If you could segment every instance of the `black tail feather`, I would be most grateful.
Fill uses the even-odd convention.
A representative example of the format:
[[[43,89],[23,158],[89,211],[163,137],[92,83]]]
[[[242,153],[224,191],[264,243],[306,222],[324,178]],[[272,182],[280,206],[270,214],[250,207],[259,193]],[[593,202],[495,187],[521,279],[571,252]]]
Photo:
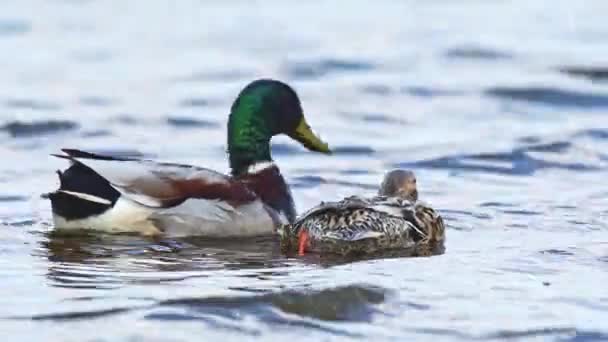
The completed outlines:
[[[112,187],[108,180],[107,180],[101,176],[92,169],[81,163],[75,163],[66,170],[58,173],[60,181],[60,186],[59,190],[63,190],[81,193],[84,193],[106,199],[112,202],[116,201],[120,195],[118,191]]]
[[[56,170],[56,175],[57,173],[60,182],[60,186],[58,190],[63,188],[63,174],[60,170]],[[49,193],[44,193],[39,196],[43,199],[51,199],[55,192],[51,192]]]
[[[42,195],[51,201],[52,208],[54,213],[63,217],[68,220],[73,219],[80,219],[100,214],[112,207],[120,197],[120,193],[115,189],[111,185],[107,180],[98,174],[92,169],[81,163],[75,161],[65,172],[57,171],[60,183],[60,187],[57,191]],[[100,198],[108,200],[111,204],[106,204],[90,201],[74,195],[64,192],[64,191],[91,195]]]
[[[60,154],[50,154],[50,155],[58,158],[67,159],[72,159],[69,156]]]
[[[60,183],[60,188],[63,187],[63,182],[64,184],[63,178],[63,174],[60,170],[56,170],[56,175],[57,173]]]
[[[77,158],[86,159],[106,160],[119,161],[124,161],[135,160],[129,158],[110,156],[93,153],[80,150],[76,149],[71,149],[65,148],[61,149],[66,155],[52,155],[57,157],[71,159]]]
[[[52,211],[56,215],[60,216],[68,221],[78,219],[82,219],[101,214],[110,209],[112,205],[89,201],[83,199],[73,195],[59,191],[46,194],[51,202]]]

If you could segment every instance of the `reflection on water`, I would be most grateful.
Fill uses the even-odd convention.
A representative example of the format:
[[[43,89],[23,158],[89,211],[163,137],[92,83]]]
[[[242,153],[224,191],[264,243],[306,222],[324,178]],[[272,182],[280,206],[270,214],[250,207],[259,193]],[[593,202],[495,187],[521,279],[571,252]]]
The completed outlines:
[[[48,321],[63,322],[77,320],[97,319],[123,315],[130,312],[145,311],[144,320],[160,322],[201,322],[212,328],[231,331],[247,335],[259,335],[260,331],[254,327],[249,328],[239,322],[247,318],[251,319],[255,318],[257,326],[271,326],[275,329],[298,329],[323,332],[348,337],[362,337],[362,335],[350,332],[346,329],[331,327],[323,322],[370,322],[376,310],[375,306],[384,302],[385,298],[388,294],[384,289],[367,285],[351,285],[320,291],[285,291],[273,293],[244,296],[189,298],[182,298],[160,301],[149,305],[75,312],[38,315],[28,318],[37,321]],[[12,317],[17,320],[29,319],[25,317]]]
[[[80,234],[50,233],[48,240],[41,243],[50,263],[48,276],[54,286],[71,287],[92,286],[90,287],[104,286],[109,283],[152,282],[178,281],[189,277],[206,276],[207,272],[223,270],[271,269],[277,267],[286,266],[275,239],[271,237],[254,239],[210,240],[188,238],[177,240],[150,240],[138,236],[120,235],[106,235],[83,232]],[[135,275],[121,277],[121,273],[158,272],[164,275],[153,279],[139,278]]]
[[[194,277],[205,277],[219,270],[241,272],[243,276],[249,276],[248,270],[259,271],[255,273],[254,277],[264,277],[288,274],[291,266],[298,264],[328,267],[347,264],[358,261],[404,257],[440,255],[445,251],[445,246],[441,245],[429,248],[387,251],[364,256],[347,256],[309,254],[303,257],[298,257],[294,254],[285,255],[281,250],[278,240],[274,237],[264,237],[244,239],[209,239],[194,237],[175,239],[149,239],[132,235],[114,235],[98,234],[84,231],[76,233],[52,232],[48,234],[48,239],[40,243],[42,248],[37,253],[46,255],[49,261],[48,277],[51,285],[60,287],[109,289],[125,283],[158,283],[176,281]],[[149,280],[146,274],[141,278],[136,274],[154,271],[154,277]],[[282,271],[272,271],[280,267]]]

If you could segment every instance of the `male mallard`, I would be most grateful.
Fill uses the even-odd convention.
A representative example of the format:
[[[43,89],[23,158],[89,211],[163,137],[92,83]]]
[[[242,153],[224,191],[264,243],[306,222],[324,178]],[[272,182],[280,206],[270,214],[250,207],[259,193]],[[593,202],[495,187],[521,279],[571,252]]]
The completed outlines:
[[[393,170],[385,175],[377,196],[366,198],[351,196],[337,202],[325,202],[311,209],[291,224],[282,226],[279,230],[284,251],[297,250],[301,256],[306,252],[340,254],[359,254],[372,253],[384,250],[412,248],[442,244],[444,240],[444,224],[440,215],[430,207],[419,201],[414,172],[406,170]]]
[[[283,177],[271,157],[270,140],[274,135],[286,134],[312,151],[330,153],[329,146],[313,133],[304,117],[299,98],[291,87],[279,81],[262,79],[252,82],[241,91],[232,105],[228,123],[228,150],[231,176],[208,169],[189,165],[163,163],[146,160],[105,156],[72,149],[63,149],[64,154],[54,156],[71,160],[71,166],[63,172],[58,171],[61,187],[48,195],[52,205],[54,224],[58,229],[85,228],[109,232],[138,232],[143,234],[202,235],[215,237],[246,236],[272,233],[278,225],[293,222],[296,214],[291,193]]]

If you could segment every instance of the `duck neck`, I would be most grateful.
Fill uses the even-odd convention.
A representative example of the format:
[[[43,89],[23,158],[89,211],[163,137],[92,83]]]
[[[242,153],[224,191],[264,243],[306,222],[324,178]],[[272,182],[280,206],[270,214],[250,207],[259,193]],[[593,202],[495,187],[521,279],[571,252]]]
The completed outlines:
[[[268,142],[264,144],[260,143],[255,148],[251,147],[237,147],[229,148],[229,161],[232,175],[237,176],[246,173],[249,167],[259,162],[272,161],[270,154],[270,148]]]
[[[242,182],[257,195],[267,207],[267,209],[273,209],[268,212],[276,223],[292,223],[296,217],[296,211],[293,199],[289,187],[277,166],[272,163],[267,165],[261,165],[250,172],[246,172],[236,177],[236,178]]]
[[[267,161],[272,161],[270,146],[270,140],[272,133],[266,127],[260,116],[252,115],[246,115],[250,113],[241,113],[237,112],[230,115],[228,126],[228,150],[230,166],[232,174],[236,176],[246,173],[248,168],[255,163]]]

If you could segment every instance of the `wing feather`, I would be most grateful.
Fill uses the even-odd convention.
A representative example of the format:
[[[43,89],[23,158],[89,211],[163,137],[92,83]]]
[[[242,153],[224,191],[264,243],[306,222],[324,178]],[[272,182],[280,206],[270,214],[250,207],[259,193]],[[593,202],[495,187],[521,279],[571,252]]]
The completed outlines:
[[[81,163],[90,168],[104,178],[123,195],[143,205],[153,207],[171,207],[179,204],[190,198],[225,201],[231,205],[237,205],[253,201],[258,197],[245,184],[226,175],[209,169],[187,165],[165,163],[161,163],[150,160],[125,158],[117,158],[95,154],[77,150],[64,149],[65,156],[58,155],[58,157],[67,158],[74,162]]]
[[[410,210],[413,208],[413,204],[407,200],[391,197],[379,196],[368,198],[357,196],[351,196],[342,200],[333,202],[323,202],[305,212],[297,219],[296,223],[301,222],[311,216],[319,214],[328,211],[339,211],[349,209],[358,209],[363,208],[368,209],[372,209],[379,212],[383,212],[389,215],[400,217],[404,217],[404,210]]]

